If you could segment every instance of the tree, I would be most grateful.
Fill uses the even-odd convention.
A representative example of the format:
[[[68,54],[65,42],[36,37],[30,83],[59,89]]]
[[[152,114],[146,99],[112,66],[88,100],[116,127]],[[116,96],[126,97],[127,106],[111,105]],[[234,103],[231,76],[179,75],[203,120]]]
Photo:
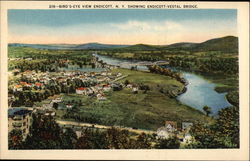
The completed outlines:
[[[27,138],[25,142],[25,148],[28,149],[58,149],[62,148],[62,131],[58,124],[57,124],[55,120],[52,116],[48,116],[36,114],[33,114],[33,122],[31,127],[30,134]]]
[[[54,102],[53,104],[53,108],[57,110],[59,105],[57,104],[59,103]]]
[[[77,136],[75,132],[76,131],[74,131],[70,128],[66,128],[65,131],[62,136],[62,148],[65,149],[74,149],[75,147],[76,142],[77,140]]]
[[[126,79],[124,82],[125,86],[126,85],[130,84],[129,80]]]
[[[136,142],[138,150],[139,149],[147,149],[151,148],[151,144],[150,144],[148,136],[144,133],[140,134],[137,138]]]
[[[203,109],[207,116],[210,116],[208,115],[212,113],[211,107],[205,106],[204,105]]]
[[[179,139],[175,136],[173,137],[171,137],[167,139],[159,139],[156,145],[155,144],[155,148],[160,149],[179,149],[180,145],[180,143]]]
[[[21,130],[13,129],[9,134],[9,149],[22,149],[22,145],[23,141],[22,131]]]
[[[76,146],[77,149],[93,149],[94,147],[94,146],[91,140],[91,131],[88,129],[86,129],[82,135],[77,141]]]
[[[207,125],[199,123],[194,124],[194,125],[191,129],[191,133],[194,137],[196,141],[195,144],[196,148],[238,148],[239,146],[239,111],[237,107],[226,107],[228,108],[221,109],[218,113],[218,117],[213,124],[209,125]]]

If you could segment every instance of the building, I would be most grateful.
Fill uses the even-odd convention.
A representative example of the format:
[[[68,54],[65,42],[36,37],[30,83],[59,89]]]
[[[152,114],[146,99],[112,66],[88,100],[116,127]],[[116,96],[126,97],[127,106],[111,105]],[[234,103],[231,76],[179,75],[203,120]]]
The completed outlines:
[[[21,85],[15,85],[13,89],[15,91],[23,91],[23,89]]]
[[[22,130],[21,131],[24,139],[25,139],[29,133],[29,129],[31,125],[31,115],[32,111],[27,109],[21,108],[9,108],[8,111],[8,132],[10,132],[14,129]]]
[[[106,84],[107,85],[103,85],[103,89],[105,92],[109,92],[111,90],[111,86]]]
[[[173,121],[166,121],[165,123],[165,127],[169,130],[167,131],[173,132],[177,131],[177,122]]]
[[[193,125],[193,123],[189,122],[182,122],[182,130],[185,131],[189,131],[190,129]]]
[[[193,123],[189,122],[182,122],[182,127],[183,139],[183,143],[187,144],[192,142],[194,139],[191,135],[190,132],[190,130],[193,125]]]
[[[177,127],[177,123],[173,121],[166,121],[165,124],[166,125],[157,129],[157,138],[166,139],[170,138],[171,137],[176,135]]]
[[[87,88],[81,87],[76,89],[76,94],[86,94],[84,95],[88,94],[85,92],[87,92]]]

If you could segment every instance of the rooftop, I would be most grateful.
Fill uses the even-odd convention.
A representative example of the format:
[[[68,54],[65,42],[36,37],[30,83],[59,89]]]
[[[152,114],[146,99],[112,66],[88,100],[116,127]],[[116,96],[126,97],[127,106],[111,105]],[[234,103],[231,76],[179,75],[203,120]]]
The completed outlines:
[[[12,117],[16,115],[26,115],[27,113],[31,113],[31,110],[23,109],[25,108],[9,108],[8,111],[8,117]]]

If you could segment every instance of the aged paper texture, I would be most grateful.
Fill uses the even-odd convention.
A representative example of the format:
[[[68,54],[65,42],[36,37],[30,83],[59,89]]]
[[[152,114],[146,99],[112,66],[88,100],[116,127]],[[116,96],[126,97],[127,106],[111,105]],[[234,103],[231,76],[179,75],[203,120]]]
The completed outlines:
[[[1,57],[0,128],[0,159],[66,159],[153,160],[249,160],[249,3],[241,2],[177,2],[167,1],[163,2],[147,1],[142,2],[106,1],[1,1],[1,33]]]

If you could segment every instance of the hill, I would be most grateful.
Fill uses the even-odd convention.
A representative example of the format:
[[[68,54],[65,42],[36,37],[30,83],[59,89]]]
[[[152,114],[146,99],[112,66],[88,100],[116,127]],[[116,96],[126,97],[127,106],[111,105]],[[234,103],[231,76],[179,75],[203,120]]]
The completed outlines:
[[[174,50],[181,49],[188,49],[194,47],[196,47],[194,46],[198,44],[197,43],[183,42],[179,43],[176,43],[169,45],[162,46],[162,48],[167,49],[176,49]]]
[[[214,51],[231,52],[238,52],[238,38],[233,36],[227,36],[225,37],[219,38],[208,40],[202,43],[197,44],[193,49],[193,50],[198,51]]]
[[[119,48],[122,50],[136,50],[134,51],[139,50],[150,50],[148,51],[153,50],[159,50],[160,48],[160,46],[154,45],[140,44],[135,44],[137,45],[133,45],[123,48]]]
[[[83,44],[75,46],[74,49],[104,49],[117,48],[121,48],[129,46],[130,45],[118,45],[108,44],[92,43],[86,43],[88,44]]]
[[[108,44],[94,43],[78,44],[80,45],[74,44],[16,44],[18,43],[13,44],[9,44],[9,46],[28,47],[36,48],[41,49],[70,49],[75,50],[73,49],[82,50],[88,49],[107,50],[112,49],[116,50],[139,51],[148,50],[146,51],[163,50],[182,50],[199,52],[206,51],[216,51],[229,52],[233,52],[237,53],[238,51],[238,38],[233,36],[225,36],[227,37],[218,38],[205,41],[206,42],[198,43],[184,42],[167,45],[149,45],[145,44],[127,45],[120,45]]]

